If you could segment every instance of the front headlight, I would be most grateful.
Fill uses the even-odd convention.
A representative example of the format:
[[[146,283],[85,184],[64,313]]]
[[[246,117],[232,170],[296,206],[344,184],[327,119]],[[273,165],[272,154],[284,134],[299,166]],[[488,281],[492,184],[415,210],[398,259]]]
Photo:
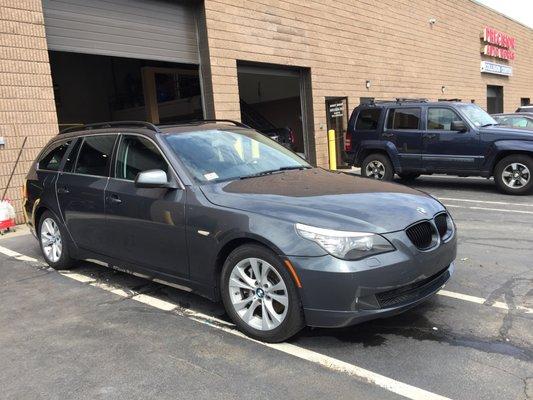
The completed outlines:
[[[381,235],[370,233],[340,231],[321,228],[296,223],[295,227],[300,236],[316,243],[333,256],[343,259],[352,260],[356,260],[370,256],[395,250],[394,246],[386,239]]]

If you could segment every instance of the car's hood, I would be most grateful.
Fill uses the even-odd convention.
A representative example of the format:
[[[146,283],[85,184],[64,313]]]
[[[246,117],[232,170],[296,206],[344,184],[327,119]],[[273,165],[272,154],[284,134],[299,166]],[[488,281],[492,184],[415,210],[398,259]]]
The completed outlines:
[[[495,126],[493,127],[480,128],[480,133],[494,135],[497,139],[524,140],[533,141],[533,130],[525,129],[519,129],[503,126]]]
[[[294,222],[334,229],[383,233],[401,230],[419,220],[427,218],[444,209],[442,205],[427,194],[398,184],[386,183],[359,177],[350,174],[331,172],[320,169],[311,169],[277,173],[260,177],[200,186],[209,201],[217,205],[256,213]]]

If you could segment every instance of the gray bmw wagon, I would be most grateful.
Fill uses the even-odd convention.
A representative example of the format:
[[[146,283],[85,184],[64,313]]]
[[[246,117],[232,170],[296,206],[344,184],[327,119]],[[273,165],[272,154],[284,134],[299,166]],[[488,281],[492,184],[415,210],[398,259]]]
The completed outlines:
[[[402,186],[314,168],[296,154],[249,127],[230,121],[204,121],[184,125],[158,126],[141,122],[119,122],[87,125],[81,128],[63,132],[51,140],[31,167],[25,183],[25,217],[39,241],[44,257],[50,266],[61,269],[71,268],[75,260],[90,259],[188,289],[216,301],[222,301],[229,316],[242,331],[254,338],[271,342],[283,341],[296,333],[305,325],[320,327],[341,327],[402,312],[420,303],[438,291],[448,280],[453,272],[456,247],[455,224],[443,205],[427,194]]]

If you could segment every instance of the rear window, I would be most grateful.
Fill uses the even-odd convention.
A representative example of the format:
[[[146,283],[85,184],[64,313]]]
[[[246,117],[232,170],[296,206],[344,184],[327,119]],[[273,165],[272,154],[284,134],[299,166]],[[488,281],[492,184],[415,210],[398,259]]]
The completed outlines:
[[[379,118],[380,118],[381,110],[382,109],[373,108],[369,109],[364,109],[359,112],[356,122],[355,129],[358,130],[377,130]]]
[[[94,136],[85,138],[81,147],[76,166],[75,173],[87,175],[102,176],[108,176],[109,164],[116,136],[114,135],[104,135],[100,136]]]
[[[68,141],[55,146],[49,150],[40,160],[38,164],[39,169],[43,170],[58,171],[62,160],[71,142],[72,141]]]
[[[415,130],[419,129],[420,125],[421,108],[401,108],[399,109],[389,109],[387,121],[387,129],[404,129]]]

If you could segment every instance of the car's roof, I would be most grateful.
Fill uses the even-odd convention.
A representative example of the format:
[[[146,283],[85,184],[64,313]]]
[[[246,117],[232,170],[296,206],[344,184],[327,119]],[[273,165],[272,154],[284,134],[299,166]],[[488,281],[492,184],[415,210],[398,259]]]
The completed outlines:
[[[411,101],[413,100],[405,101],[398,101],[392,100],[390,101],[379,101],[362,104],[361,103],[360,107],[366,107],[370,108],[377,107],[375,108],[384,107],[405,107],[416,106],[414,107],[423,106],[432,106],[455,105],[467,105],[472,103],[468,103],[459,101]]]
[[[492,114],[492,116],[507,116],[511,117],[515,116],[520,116],[528,118],[533,118],[533,113],[523,112],[518,112],[514,113],[504,113]]]

